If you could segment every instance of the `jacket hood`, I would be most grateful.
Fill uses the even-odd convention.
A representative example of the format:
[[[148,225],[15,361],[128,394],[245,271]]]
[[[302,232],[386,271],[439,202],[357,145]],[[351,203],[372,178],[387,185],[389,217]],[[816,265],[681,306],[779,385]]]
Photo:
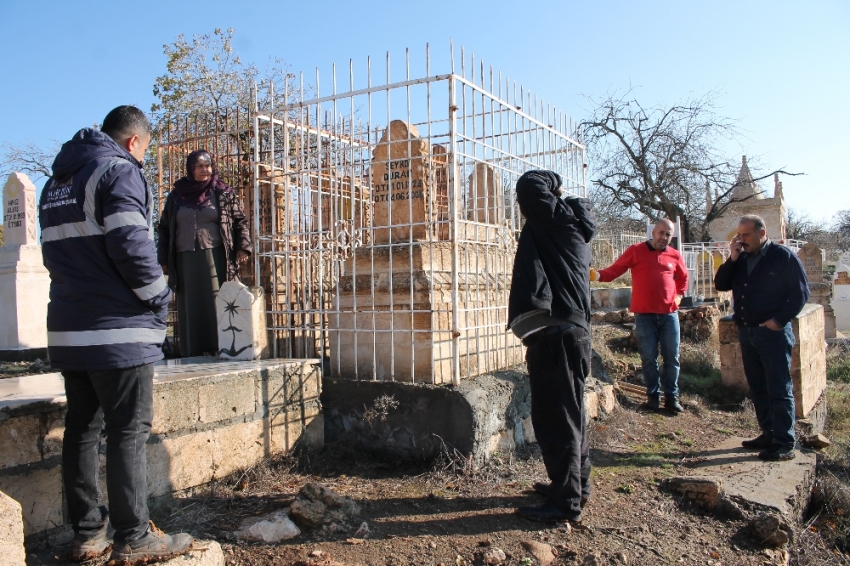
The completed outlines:
[[[563,198],[564,203],[572,210],[579,223],[579,228],[583,235],[586,243],[589,243],[596,232],[597,226],[596,217],[589,200],[585,198],[571,197]]]
[[[76,133],[70,141],[64,143],[52,166],[53,178],[60,182],[68,179],[88,163],[95,159],[105,157],[121,157],[141,167],[140,163],[125,149],[120,146],[109,136],[98,130],[91,128],[83,128]]]

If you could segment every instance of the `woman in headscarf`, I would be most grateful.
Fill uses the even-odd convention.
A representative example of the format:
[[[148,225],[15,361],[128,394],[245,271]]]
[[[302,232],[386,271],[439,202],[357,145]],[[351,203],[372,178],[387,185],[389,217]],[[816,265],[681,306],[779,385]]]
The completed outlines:
[[[251,253],[251,243],[247,221],[236,196],[230,187],[220,178],[211,155],[205,150],[198,150],[189,154],[186,161],[186,176],[177,181],[167,198],[158,223],[158,259],[168,277],[168,285],[177,292],[179,352],[182,357],[218,353],[218,335],[215,299],[221,285],[225,282],[239,279],[239,266],[247,261]]]

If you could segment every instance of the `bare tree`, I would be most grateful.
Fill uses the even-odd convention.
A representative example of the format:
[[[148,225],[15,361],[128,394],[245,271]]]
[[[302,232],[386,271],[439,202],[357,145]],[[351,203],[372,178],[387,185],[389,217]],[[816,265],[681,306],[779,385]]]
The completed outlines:
[[[610,94],[600,101],[590,99],[594,106],[590,117],[581,124],[592,167],[592,182],[596,195],[606,195],[625,210],[634,211],[655,220],[662,217],[679,218],[682,223],[684,242],[708,239],[708,224],[726,211],[730,205],[753,197],[732,198],[737,184],[737,164],[724,158],[723,145],[738,135],[733,121],[717,114],[713,100],[716,93],[711,92],[670,107],[645,107],[631,96],[630,90],[624,95]],[[766,178],[782,170],[772,172],[757,179]]]
[[[5,142],[0,145],[0,178],[5,179],[10,174],[16,171],[26,173],[35,181],[52,175],[52,163],[62,144],[54,141],[50,147],[46,149],[28,141],[20,145]]]

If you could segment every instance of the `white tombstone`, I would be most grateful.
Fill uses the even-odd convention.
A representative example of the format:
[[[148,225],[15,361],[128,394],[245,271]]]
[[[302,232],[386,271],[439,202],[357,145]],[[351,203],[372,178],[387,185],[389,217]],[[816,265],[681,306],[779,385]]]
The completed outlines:
[[[4,245],[0,250],[0,344],[0,350],[22,350],[46,348],[47,342],[46,315],[49,298],[49,275],[43,264],[41,249],[37,242],[35,187],[26,175],[17,172],[11,174],[4,185],[3,195],[4,227]]]
[[[229,281],[221,286],[216,299],[218,326],[219,357],[223,359],[244,360],[252,360],[267,356],[268,350],[268,340],[266,330],[265,298],[263,287],[248,287],[239,282]]]
[[[844,258],[842,255],[842,260],[837,264],[833,282],[833,291],[832,306],[834,310],[836,319],[836,329],[841,333],[850,332],[850,258]],[[849,261],[844,262],[845,259]]]

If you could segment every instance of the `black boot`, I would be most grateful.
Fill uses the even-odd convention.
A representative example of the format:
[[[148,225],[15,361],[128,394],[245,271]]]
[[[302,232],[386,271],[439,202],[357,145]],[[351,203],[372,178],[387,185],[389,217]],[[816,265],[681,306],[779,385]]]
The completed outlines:
[[[682,413],[684,410],[677,397],[666,395],[665,398],[665,409],[677,414]]]

